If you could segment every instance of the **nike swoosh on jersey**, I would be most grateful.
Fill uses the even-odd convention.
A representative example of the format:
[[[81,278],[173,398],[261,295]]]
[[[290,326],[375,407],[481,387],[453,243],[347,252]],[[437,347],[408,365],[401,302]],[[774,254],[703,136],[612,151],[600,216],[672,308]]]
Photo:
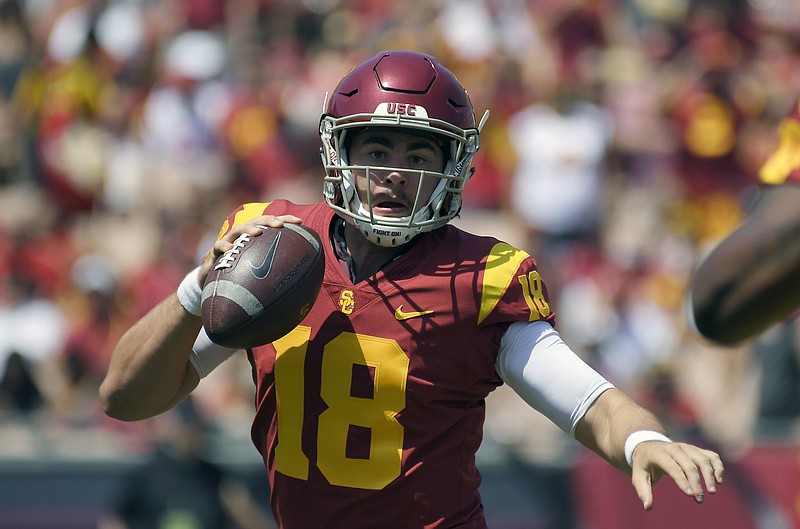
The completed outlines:
[[[417,317],[429,315],[435,312],[431,310],[425,311],[418,311],[406,312],[402,311],[403,304],[397,307],[395,312],[395,316],[397,320],[402,321]]]
[[[254,266],[252,262],[249,262],[252,274],[259,280],[266,278],[269,274],[274,261],[275,256],[279,240],[281,236],[280,231],[278,233],[268,249],[263,262],[258,266]]]

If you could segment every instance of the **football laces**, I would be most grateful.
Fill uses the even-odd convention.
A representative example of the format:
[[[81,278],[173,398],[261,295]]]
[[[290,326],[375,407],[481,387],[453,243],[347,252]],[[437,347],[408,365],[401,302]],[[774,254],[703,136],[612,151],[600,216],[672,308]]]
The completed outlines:
[[[246,233],[242,233],[233,243],[233,247],[222,255],[219,260],[214,269],[215,271],[230,268],[235,260],[237,255],[241,253],[241,249],[245,246],[246,243],[250,241],[251,236]]]

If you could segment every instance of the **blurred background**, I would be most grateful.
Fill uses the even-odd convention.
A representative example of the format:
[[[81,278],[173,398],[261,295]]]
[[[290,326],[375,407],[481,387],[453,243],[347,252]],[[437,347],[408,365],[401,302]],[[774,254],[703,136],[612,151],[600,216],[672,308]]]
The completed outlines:
[[[95,397],[114,343],[130,324],[173,290],[209,247],[224,217],[240,202],[283,198],[308,203],[322,198],[317,124],[325,95],[352,66],[384,49],[405,48],[432,53],[450,68],[470,93],[477,114],[491,109],[458,226],[497,236],[533,254],[549,287],[561,335],[584,359],[663,419],[673,437],[712,447],[723,454],[729,472],[719,494],[697,507],[664,481],[656,487],[656,510],[644,515],[626,476],[614,472],[501,387],[489,400],[485,445],[479,453],[487,515],[494,529],[583,529],[662,528],[789,529],[800,522],[800,384],[798,324],[790,322],[737,349],[717,349],[692,336],[682,311],[684,287],[697,261],[741,220],[756,194],[757,170],[776,143],[777,124],[800,96],[800,2],[786,0],[0,0],[0,529],[195,528],[241,529],[269,527],[266,475],[249,438],[253,388],[245,358],[233,358],[202,382],[187,410],[132,425],[105,418]],[[184,477],[190,466],[218,511],[202,513],[177,499],[155,525],[136,512],[190,486],[176,482],[149,500],[133,485],[154,478],[147,470],[172,468],[157,457],[168,458]],[[196,443],[175,442],[174,436],[188,423]]]

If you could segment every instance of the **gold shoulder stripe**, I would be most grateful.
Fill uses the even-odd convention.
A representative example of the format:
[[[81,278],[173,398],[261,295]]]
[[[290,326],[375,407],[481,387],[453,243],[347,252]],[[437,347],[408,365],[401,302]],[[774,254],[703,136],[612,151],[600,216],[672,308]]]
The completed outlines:
[[[228,231],[234,227],[247,222],[258,216],[262,215],[271,202],[252,202],[243,205],[241,210],[235,213],[234,218],[233,225],[230,225],[227,218],[218,235],[218,239],[221,239]]]
[[[515,277],[520,264],[530,255],[505,243],[498,243],[492,249],[487,260],[483,278],[480,308],[478,319],[478,325],[490,314],[504,294]]]

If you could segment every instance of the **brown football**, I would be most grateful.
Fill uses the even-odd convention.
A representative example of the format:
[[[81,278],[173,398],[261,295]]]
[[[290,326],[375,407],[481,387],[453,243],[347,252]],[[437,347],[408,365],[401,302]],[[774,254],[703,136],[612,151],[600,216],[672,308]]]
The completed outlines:
[[[324,273],[324,254],[320,237],[315,231],[305,226],[286,223],[282,228],[264,227],[264,232],[259,236],[241,235],[234,243],[234,247],[219,258],[205,282],[202,299],[202,318],[205,331],[213,342],[226,347],[244,349],[267,344],[285,335],[299,324],[310,310],[320,291]]]

